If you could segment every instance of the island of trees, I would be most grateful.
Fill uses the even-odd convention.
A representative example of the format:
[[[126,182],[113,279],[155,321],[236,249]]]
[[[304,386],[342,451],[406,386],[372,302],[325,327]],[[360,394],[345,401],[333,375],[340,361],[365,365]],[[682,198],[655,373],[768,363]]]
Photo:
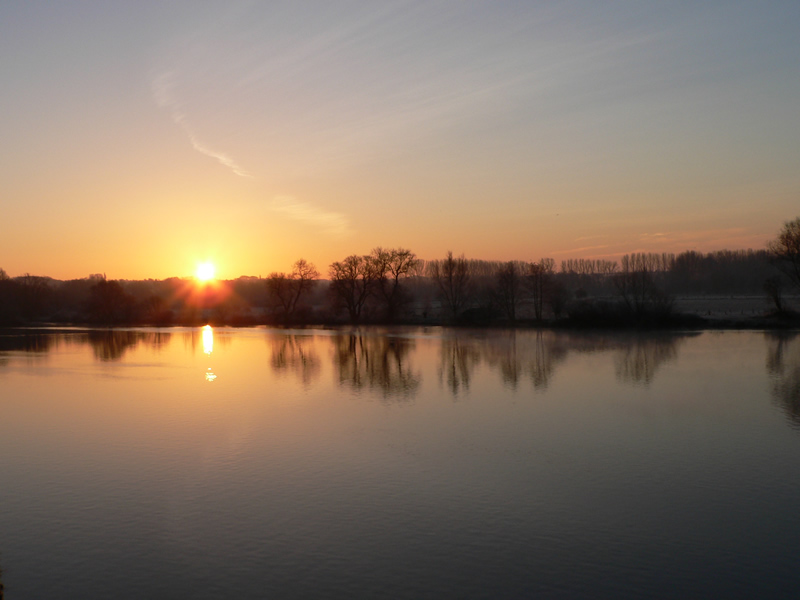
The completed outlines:
[[[183,277],[160,280],[108,280],[103,273],[66,281],[28,274],[11,278],[0,268],[0,325],[12,326],[50,324],[129,325],[219,325],[408,324],[611,326],[796,326],[798,317],[794,311],[800,286],[800,216],[786,224],[765,249],[735,251],[626,254],[618,261],[590,259],[567,259],[558,264],[550,257],[532,261],[485,261],[448,252],[442,259],[422,260],[409,249],[379,247],[364,255],[350,255],[332,263],[323,277],[315,265],[303,259],[297,260],[290,271],[271,273],[267,278],[243,277],[233,280],[204,283]],[[750,304],[719,302],[737,298],[750,298]]]

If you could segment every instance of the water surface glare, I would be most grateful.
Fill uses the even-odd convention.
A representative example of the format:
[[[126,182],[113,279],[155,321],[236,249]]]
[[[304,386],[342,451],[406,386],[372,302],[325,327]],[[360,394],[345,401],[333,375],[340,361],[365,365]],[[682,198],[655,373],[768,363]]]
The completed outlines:
[[[485,598],[800,597],[800,337],[796,333],[714,332],[687,334],[620,334],[428,329],[208,329],[0,330],[0,566],[7,599],[136,598]]]

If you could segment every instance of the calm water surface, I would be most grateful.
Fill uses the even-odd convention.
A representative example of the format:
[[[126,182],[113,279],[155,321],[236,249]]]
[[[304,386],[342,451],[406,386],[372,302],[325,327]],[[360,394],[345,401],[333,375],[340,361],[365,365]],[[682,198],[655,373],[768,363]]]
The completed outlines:
[[[0,332],[0,566],[7,599],[132,598],[485,598],[800,597],[800,336],[757,332],[638,335],[399,329],[322,330],[208,329]]]

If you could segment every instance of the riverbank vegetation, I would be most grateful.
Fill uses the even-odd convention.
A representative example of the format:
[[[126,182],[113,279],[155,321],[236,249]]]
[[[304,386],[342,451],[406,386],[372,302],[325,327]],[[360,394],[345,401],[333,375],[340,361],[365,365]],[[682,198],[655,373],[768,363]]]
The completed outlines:
[[[0,268],[0,325],[60,324],[123,325],[194,325],[207,324],[247,325],[370,324],[446,324],[520,326],[549,324],[563,326],[706,326],[712,310],[683,301],[687,298],[740,297],[762,298],[761,310],[750,309],[749,315],[726,315],[727,321],[762,325],[796,323],[794,293],[800,291],[800,218],[786,223],[777,238],[764,249],[671,254],[635,253],[622,256],[619,261],[584,259],[520,261],[501,262],[471,259],[448,252],[444,258],[424,261],[407,248],[376,248],[364,255],[352,255],[330,264],[324,276],[309,262],[300,258],[289,272],[271,273],[267,278],[243,277],[233,280],[203,282],[193,278],[171,278],[163,280],[109,280],[101,274],[65,281],[27,274],[11,278]]]

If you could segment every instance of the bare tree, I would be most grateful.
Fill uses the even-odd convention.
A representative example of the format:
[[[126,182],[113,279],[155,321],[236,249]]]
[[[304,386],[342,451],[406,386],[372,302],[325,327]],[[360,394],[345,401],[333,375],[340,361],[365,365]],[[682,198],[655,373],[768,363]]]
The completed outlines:
[[[100,323],[107,324],[131,321],[134,305],[134,299],[130,294],[126,293],[120,282],[115,280],[109,281],[105,278],[96,282],[90,289],[87,307],[92,320]]]
[[[393,249],[385,249],[378,247],[373,250],[370,256],[374,273],[376,293],[384,304],[385,318],[390,322],[395,319],[399,310],[408,299],[408,295],[401,283],[402,279],[409,277],[416,269],[417,259],[415,254],[409,250],[401,248]]]
[[[22,315],[27,319],[30,320],[44,316],[45,311],[53,296],[53,291],[50,285],[50,279],[46,277],[36,276],[27,273],[22,276],[14,279],[18,283],[19,297],[19,304]]]
[[[446,259],[431,261],[428,265],[430,275],[437,285],[441,299],[451,317],[455,320],[467,306],[469,295],[470,275],[467,261],[463,254],[455,259],[451,251],[448,251]]]
[[[363,309],[373,289],[375,278],[375,274],[372,260],[367,256],[352,255],[339,262],[335,262],[330,265],[329,272],[331,282],[329,291],[336,307],[345,308],[352,323],[357,323],[361,318]]]
[[[561,262],[561,272],[577,275],[587,275],[591,276],[598,275],[606,275],[613,274],[617,268],[617,262],[599,259],[568,259]]]
[[[510,261],[503,264],[497,272],[496,277],[495,293],[496,299],[502,310],[509,322],[514,323],[516,319],[517,310],[523,298],[523,269],[525,269],[524,263],[519,263],[515,261]]]
[[[792,220],[785,223],[777,238],[768,243],[768,249],[772,256],[777,266],[787,275],[795,286],[800,287],[800,216]]]
[[[672,308],[672,299],[657,285],[657,275],[662,274],[668,267],[668,255],[661,255],[650,253],[635,253],[624,255],[620,262],[620,271],[615,277],[614,281],[618,291],[627,309],[636,316],[642,316],[649,312],[669,312]]]
[[[274,311],[279,312],[284,322],[289,323],[295,318],[298,307],[303,297],[307,295],[313,288],[320,274],[314,265],[301,258],[294,265],[291,274],[279,273],[271,273],[266,280],[269,307]]]
[[[526,276],[527,287],[533,303],[534,315],[537,321],[541,321],[543,317],[543,311],[545,300],[547,296],[554,272],[554,260],[550,258],[543,258],[538,262],[533,262],[528,265]]]
[[[783,278],[779,275],[769,277],[765,281],[763,287],[768,299],[772,301],[778,314],[784,313],[785,309],[783,298],[784,287],[783,282]]]
[[[548,294],[548,303],[555,318],[560,318],[563,313],[570,298],[570,292],[561,280],[553,278],[549,286]]]

